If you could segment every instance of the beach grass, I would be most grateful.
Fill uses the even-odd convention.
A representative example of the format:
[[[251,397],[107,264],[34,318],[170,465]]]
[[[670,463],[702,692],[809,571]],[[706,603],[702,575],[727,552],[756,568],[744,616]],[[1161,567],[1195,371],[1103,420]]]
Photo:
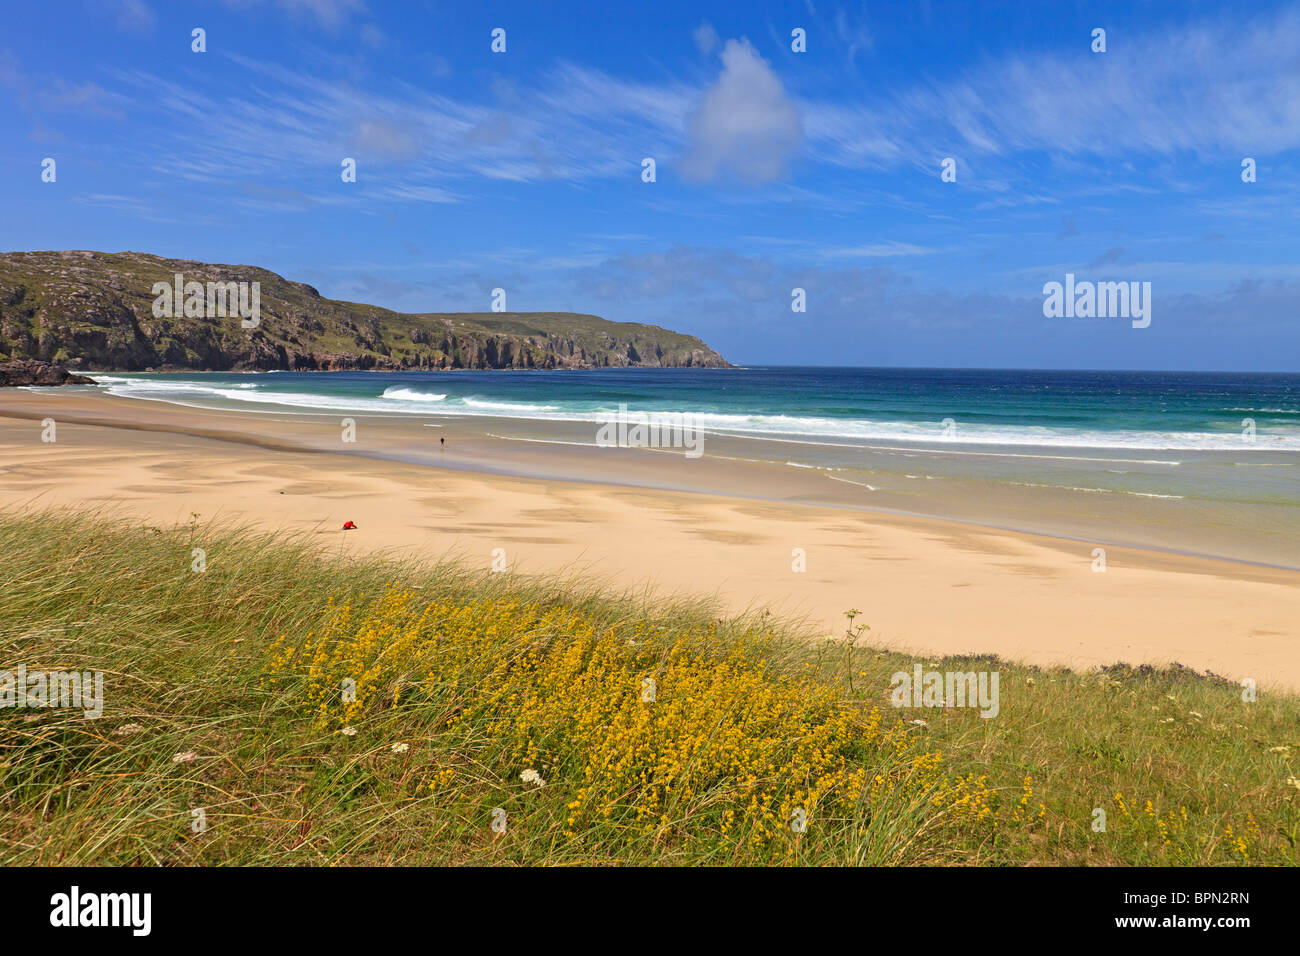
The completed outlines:
[[[0,671],[102,671],[104,714],[88,718],[77,708],[8,707],[0,711],[0,861],[6,864],[525,865],[1069,865],[1296,864],[1300,821],[1300,698],[1263,686],[1253,696],[1235,682],[1178,668],[1041,669],[990,658],[925,658],[869,646],[869,605],[837,635],[816,635],[762,613],[723,619],[706,601],[615,591],[580,577],[542,580],[473,571],[455,563],[420,564],[333,556],[304,539],[194,523],[174,529],[129,525],[92,512],[0,515]],[[998,716],[984,719],[976,708],[892,706],[891,677],[920,663],[926,671],[998,671]]]

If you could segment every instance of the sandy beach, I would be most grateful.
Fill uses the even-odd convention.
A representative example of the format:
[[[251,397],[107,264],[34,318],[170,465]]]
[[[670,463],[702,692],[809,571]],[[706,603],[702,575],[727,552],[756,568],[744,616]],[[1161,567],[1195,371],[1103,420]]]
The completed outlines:
[[[511,572],[570,575],[620,588],[714,596],[727,612],[763,607],[805,620],[815,633],[843,633],[845,608],[860,608],[871,629],[866,641],[927,656],[989,652],[1033,663],[1084,668],[1117,662],[1183,665],[1300,690],[1300,572],[1129,547],[1107,546],[1105,573],[1095,572],[1094,543],[862,509],[828,491],[824,479],[762,463],[708,458],[694,464],[690,485],[713,492],[681,491],[681,457],[648,450],[583,448],[505,440],[475,421],[357,419],[357,442],[340,442],[338,419],[203,410],[66,390],[10,390],[0,397],[0,506],[11,511],[61,507],[97,508],[142,525],[216,521],[306,534],[326,552],[376,552],[428,559],[450,554],[485,570],[501,552]],[[55,420],[57,441],[42,442],[43,419]],[[355,521],[359,531],[342,532],[344,521]]]

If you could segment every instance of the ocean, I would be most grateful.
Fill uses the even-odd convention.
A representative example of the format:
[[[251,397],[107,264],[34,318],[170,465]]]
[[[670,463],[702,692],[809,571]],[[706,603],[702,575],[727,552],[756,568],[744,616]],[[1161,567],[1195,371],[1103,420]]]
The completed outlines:
[[[1249,454],[1265,450],[1300,452],[1300,374],[758,367],[738,369],[622,369],[552,371],[173,373],[97,375],[110,394],[213,408],[299,412],[446,415],[599,422],[623,404],[636,411],[692,414],[706,432],[819,441],[929,443],[959,445],[1163,451],[1194,450]],[[1248,420],[1254,424],[1254,440],[1247,440]]]

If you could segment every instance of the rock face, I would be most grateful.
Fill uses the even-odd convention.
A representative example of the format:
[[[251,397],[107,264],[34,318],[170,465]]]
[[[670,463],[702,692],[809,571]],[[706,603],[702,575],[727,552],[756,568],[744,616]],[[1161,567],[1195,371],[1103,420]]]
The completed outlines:
[[[697,338],[650,325],[613,322],[591,315],[568,313],[397,313],[377,307],[322,298],[314,288],[256,267],[209,264],[128,252],[55,251],[0,254],[0,359],[32,359],[84,370],[119,371],[164,370],[519,369],[623,367],[730,367],[724,359]],[[154,283],[173,284],[176,273],[201,284],[260,283],[260,317],[255,328],[243,328],[239,315],[183,315],[182,303],[176,303],[175,318],[154,316]]]
[[[92,379],[71,373],[64,367],[34,360],[22,360],[0,364],[0,387],[35,386],[55,386],[67,384],[95,384]]]

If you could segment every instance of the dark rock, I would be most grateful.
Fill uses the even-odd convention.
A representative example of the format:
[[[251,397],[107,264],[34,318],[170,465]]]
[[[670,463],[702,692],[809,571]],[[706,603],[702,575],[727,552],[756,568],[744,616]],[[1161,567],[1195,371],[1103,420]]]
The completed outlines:
[[[34,360],[21,360],[0,364],[0,387],[37,386],[55,386],[69,384],[95,384],[92,379],[72,373],[62,366]]]

